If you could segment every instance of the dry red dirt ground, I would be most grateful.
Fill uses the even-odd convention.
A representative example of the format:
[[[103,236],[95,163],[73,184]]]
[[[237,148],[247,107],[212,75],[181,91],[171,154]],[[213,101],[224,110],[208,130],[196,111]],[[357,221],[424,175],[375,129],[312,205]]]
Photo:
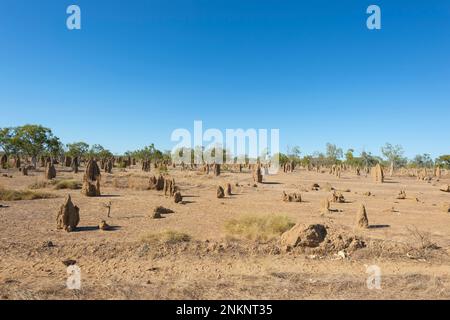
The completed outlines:
[[[51,186],[38,190],[57,195],[51,199],[12,201],[1,201],[0,216],[0,299],[398,299],[450,299],[450,213],[445,213],[442,206],[450,201],[450,193],[439,191],[439,186],[450,182],[450,177],[429,183],[412,178],[394,176],[382,184],[374,184],[370,178],[345,171],[339,179],[326,173],[319,173],[298,169],[293,173],[267,176],[264,183],[254,187],[251,173],[223,172],[220,177],[207,176],[193,171],[169,170],[184,196],[184,204],[176,204],[161,192],[143,189],[152,173],[144,173],[136,168],[121,170],[114,168],[113,174],[102,174],[102,197],[90,198],[81,195],[80,190],[56,190]],[[229,220],[246,216],[286,215],[294,222],[330,225],[365,239],[367,246],[346,257],[339,256],[336,252],[285,252],[278,249],[278,239],[263,241],[235,238],[224,227]],[[56,215],[68,192],[80,210],[81,221],[77,232],[69,233],[56,229]],[[30,172],[28,177],[10,169],[9,173],[13,178],[0,176],[0,184],[4,189],[22,190],[43,179],[43,172]],[[188,242],[160,243],[142,241],[147,237],[167,230],[185,233],[192,239]],[[67,268],[63,261],[74,260],[81,269],[82,290],[70,290],[66,288]],[[368,290],[366,283],[367,277],[366,268],[371,265],[380,266],[382,274],[381,290]],[[330,213],[321,216],[321,201],[330,196],[330,186],[343,193],[346,203],[332,203]],[[361,203],[365,204],[371,228],[362,230],[355,228],[355,217]],[[74,179],[82,182],[83,167],[77,175],[57,166],[57,179]],[[301,192],[303,203],[287,203],[282,201],[282,192]],[[233,196],[222,199],[216,197],[217,186],[233,185]],[[151,218],[155,206],[163,206],[175,211],[156,220]],[[102,232],[96,227],[104,219],[114,229]],[[401,189],[406,191],[407,199],[398,201],[395,197]],[[323,187],[318,191],[311,191],[313,182]],[[111,217],[107,217],[107,206],[111,201]],[[364,195],[369,190],[372,196]],[[46,245],[50,240],[53,246]]]

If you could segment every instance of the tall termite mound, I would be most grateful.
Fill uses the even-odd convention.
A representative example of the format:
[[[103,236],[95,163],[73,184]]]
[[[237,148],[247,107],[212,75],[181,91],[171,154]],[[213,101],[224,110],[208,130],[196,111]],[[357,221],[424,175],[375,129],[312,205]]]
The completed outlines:
[[[56,170],[52,162],[48,162],[46,166],[45,173],[45,178],[49,180],[56,178]]]
[[[3,154],[0,159],[0,165],[2,169],[7,169],[7,166],[8,158],[6,154]]]
[[[79,164],[79,162],[78,157],[74,157],[72,160],[71,165],[70,165],[72,169],[72,170],[74,173],[78,173],[79,169],[78,170]]]
[[[105,163],[104,167],[105,173],[107,173],[111,174],[112,172],[113,167],[113,163],[112,159],[108,159]]]
[[[173,197],[176,191],[175,179],[171,178],[173,179],[166,178],[168,179],[164,179],[164,192],[165,196],[168,196]]]
[[[150,160],[143,160],[142,165],[142,171],[146,172],[150,172],[151,170],[151,164]]]
[[[438,166],[436,166],[435,171],[435,177],[439,179],[441,178],[441,168]]]
[[[16,157],[14,160],[14,168],[19,169],[21,166],[21,162],[20,157]]]
[[[228,183],[226,187],[226,194],[227,196],[231,196],[232,194],[232,187],[230,183]]]
[[[372,177],[374,182],[379,183],[383,183],[384,181],[384,175],[383,170],[380,164],[379,163],[374,167],[372,169]]]
[[[69,232],[74,231],[79,223],[80,219],[79,212],[79,208],[72,203],[70,194],[68,195],[64,203],[61,207],[57,215],[57,229],[62,230]]]
[[[357,213],[356,222],[357,227],[362,228],[367,228],[369,227],[369,223],[365,206],[362,203]]]
[[[66,167],[70,167],[72,162],[72,157],[68,156],[65,156],[64,161],[64,166]]]
[[[83,179],[83,183],[82,194],[83,194],[89,197],[95,197],[101,195],[100,188],[100,184],[101,174],[100,169],[96,161],[92,159],[90,159],[87,164],[85,172]]]
[[[262,173],[261,166],[258,164],[255,168],[253,172],[253,176],[254,182],[258,183],[262,183],[263,181],[263,177]]]
[[[214,175],[216,176],[220,176],[221,172],[221,165],[216,163],[215,162],[213,169],[214,167]]]

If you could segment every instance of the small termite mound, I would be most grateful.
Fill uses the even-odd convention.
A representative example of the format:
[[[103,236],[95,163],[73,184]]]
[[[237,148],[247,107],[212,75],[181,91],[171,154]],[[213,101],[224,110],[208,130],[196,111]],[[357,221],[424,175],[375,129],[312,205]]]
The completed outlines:
[[[220,186],[218,186],[217,191],[217,198],[221,199],[225,197],[225,193],[224,189]]]
[[[401,190],[397,196],[396,195],[396,199],[401,200],[403,200],[407,198],[405,190]]]
[[[177,191],[177,193],[176,191],[173,197],[174,197],[174,202],[177,203],[181,203],[183,200],[183,196],[182,198],[181,192]]]
[[[297,193],[292,193],[288,194],[285,192],[283,192],[283,201],[286,202],[302,202],[302,199],[301,194]]]

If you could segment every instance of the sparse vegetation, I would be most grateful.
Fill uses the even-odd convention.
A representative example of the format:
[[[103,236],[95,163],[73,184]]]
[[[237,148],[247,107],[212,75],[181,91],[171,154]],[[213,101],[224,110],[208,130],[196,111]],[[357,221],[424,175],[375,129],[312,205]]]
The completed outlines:
[[[34,183],[28,186],[28,189],[32,190],[43,189],[48,188],[54,186],[55,189],[58,190],[66,189],[75,190],[81,189],[82,185],[80,181],[73,180],[67,179],[69,180],[57,180],[41,181],[37,181]]]
[[[55,183],[55,188],[56,190],[67,189],[76,190],[81,189],[82,185],[82,183],[78,181],[74,180],[60,180]]]
[[[31,200],[44,199],[55,198],[56,196],[49,193],[40,192],[29,190],[10,190],[0,187],[0,200],[5,201],[10,201]]]
[[[439,247],[436,243],[432,241],[430,232],[424,232],[420,230],[415,226],[409,227],[409,226],[405,228],[409,234],[410,241],[407,242],[406,247],[407,256],[412,259],[426,259],[430,257],[432,251],[439,249]]]
[[[251,240],[269,240],[279,236],[286,231],[292,228],[295,224],[289,217],[282,215],[266,215],[262,216],[254,215],[247,215],[240,218],[233,219],[226,222],[225,229],[229,235],[241,237]]]
[[[169,244],[175,244],[180,243],[187,242],[191,241],[191,236],[185,233],[177,231],[172,230],[168,230],[163,232],[157,233],[153,233],[145,234],[141,239],[142,242],[152,244],[158,243]]]

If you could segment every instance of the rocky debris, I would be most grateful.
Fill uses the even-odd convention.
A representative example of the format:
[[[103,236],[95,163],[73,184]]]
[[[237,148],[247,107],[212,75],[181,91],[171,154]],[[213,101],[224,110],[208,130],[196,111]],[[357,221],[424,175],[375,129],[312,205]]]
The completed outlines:
[[[369,226],[369,221],[367,215],[366,209],[364,205],[362,203],[357,213],[356,222],[357,227],[362,228],[368,228]]]
[[[72,196],[68,195],[64,203],[61,207],[57,215],[57,229],[62,230],[69,232],[74,231],[79,223],[80,219],[79,208],[72,203],[71,197]]]
[[[440,187],[440,191],[446,192],[450,192],[450,185],[443,185]]]
[[[314,191],[319,191],[320,189],[320,185],[316,183],[314,183],[313,185],[312,183],[311,190]]]

